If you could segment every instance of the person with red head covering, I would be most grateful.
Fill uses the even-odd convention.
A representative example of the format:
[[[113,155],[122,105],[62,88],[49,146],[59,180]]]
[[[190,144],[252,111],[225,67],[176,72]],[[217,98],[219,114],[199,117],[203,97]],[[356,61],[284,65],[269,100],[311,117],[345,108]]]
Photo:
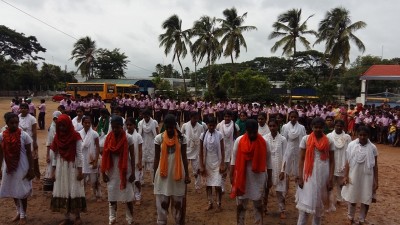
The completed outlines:
[[[18,127],[19,119],[17,115],[12,113],[7,113],[5,116],[7,127],[7,129],[0,134],[0,168],[2,168],[2,178],[0,188],[0,198],[13,198],[17,209],[17,214],[11,222],[20,222],[17,224],[26,224],[27,199],[32,193],[32,184],[31,180],[34,178],[33,161],[31,150],[32,139],[29,135]],[[3,168],[3,159],[5,164]]]
[[[52,199],[51,202],[51,208],[53,212],[57,212],[66,211],[65,218],[59,225],[65,225],[70,223],[70,213],[75,213],[76,217],[73,225],[78,225],[82,224],[80,213],[86,211],[86,202],[82,169],[83,158],[82,149],[82,142],[80,134],[76,132],[69,116],[65,114],[63,114],[58,117],[56,124],[56,133],[50,148],[54,154],[52,161],[53,170],[52,174],[52,178],[55,179]]]

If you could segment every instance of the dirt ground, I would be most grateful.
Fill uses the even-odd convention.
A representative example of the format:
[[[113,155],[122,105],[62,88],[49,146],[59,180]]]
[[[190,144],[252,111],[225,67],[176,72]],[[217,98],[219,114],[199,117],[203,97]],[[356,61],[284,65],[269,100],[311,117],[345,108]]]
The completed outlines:
[[[383,145],[378,145],[379,155],[378,159],[379,163],[379,188],[377,194],[378,202],[371,205],[369,213],[367,217],[369,224],[382,225],[391,225],[400,224],[400,218],[397,214],[400,210],[400,187],[397,174],[400,169],[400,148],[395,148]],[[212,212],[205,212],[207,203],[204,187],[201,194],[195,194],[193,182],[188,187],[186,224],[191,225],[228,225],[235,224],[236,216],[236,212],[235,201],[227,195],[223,195],[223,211],[219,213]],[[37,225],[55,225],[62,221],[65,217],[60,213],[52,213],[50,210],[51,193],[42,192],[42,182],[34,182],[33,187],[34,189],[33,196],[28,199],[28,224]],[[136,223],[141,225],[156,224],[156,220],[155,199],[149,177],[147,173],[146,183],[143,189],[143,201],[141,206],[135,206],[134,212],[134,216]],[[297,220],[298,212],[295,207],[294,200],[295,187],[292,181],[287,198],[287,219],[281,221],[279,218],[277,202],[274,196],[270,196],[270,202],[268,208],[269,213],[264,218],[264,224],[270,224],[291,225],[296,224]],[[107,192],[104,184],[102,184],[103,192],[103,202],[97,202],[90,200],[91,196],[91,192],[87,191],[88,207],[88,212],[82,214],[82,219],[85,224],[89,225],[108,224],[108,204],[106,198]],[[16,211],[12,199],[0,199],[0,225],[11,224],[10,220],[15,216]],[[338,207],[336,212],[324,214],[323,224],[342,225],[346,219],[347,208],[344,204]],[[47,130],[38,130],[38,138],[41,172],[44,173],[45,163],[45,142],[47,134]],[[0,98],[0,126],[4,126],[3,114],[9,110],[10,98]],[[47,101],[46,128],[50,125],[51,117],[52,112],[57,108],[58,104],[51,102],[50,98]],[[118,224],[126,224],[124,215],[125,209],[125,204],[119,204],[118,213]],[[252,224],[252,210],[248,210],[247,224]],[[34,104],[39,105],[39,99],[34,99]],[[173,224],[171,217],[168,224]]]

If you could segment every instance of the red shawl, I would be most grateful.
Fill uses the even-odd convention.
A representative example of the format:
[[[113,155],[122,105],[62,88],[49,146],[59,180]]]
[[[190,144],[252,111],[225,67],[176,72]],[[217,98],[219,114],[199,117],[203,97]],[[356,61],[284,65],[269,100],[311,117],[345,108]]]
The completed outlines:
[[[103,173],[109,171],[113,166],[111,154],[118,154],[119,156],[118,168],[119,168],[121,184],[120,182],[120,190],[126,189],[127,180],[128,162],[129,158],[128,149],[128,142],[125,131],[121,131],[120,135],[116,137],[113,131],[107,135],[104,145],[104,148],[102,156],[102,161],[101,170]]]
[[[237,196],[241,196],[245,194],[246,186],[246,162],[252,160],[252,171],[255,173],[261,173],[265,172],[266,168],[267,150],[267,145],[265,140],[259,133],[255,141],[250,141],[248,134],[247,133],[243,135],[238,144],[237,156],[236,156],[234,176],[232,190],[230,197],[234,198]]]
[[[306,153],[304,165],[304,180],[307,181],[308,179],[312,174],[314,163],[314,152],[316,148],[320,153],[320,159],[324,161],[328,159],[329,158],[329,154],[330,148],[329,141],[325,134],[318,140],[317,139],[313,131],[309,136],[307,140],[306,147]]]
[[[52,143],[51,148],[54,152],[60,154],[61,157],[68,162],[73,162],[75,161],[76,153],[76,144],[78,140],[81,140],[81,137],[79,133],[75,131],[71,120],[69,116],[65,114],[63,114],[58,117],[56,124],[56,134]],[[65,128],[65,132],[60,131],[60,126],[64,126]]]
[[[3,139],[2,146],[4,154],[4,158],[7,168],[6,172],[9,174],[13,172],[17,169],[19,163],[21,151],[21,129],[18,129],[14,132],[10,132],[9,128],[3,132]]]

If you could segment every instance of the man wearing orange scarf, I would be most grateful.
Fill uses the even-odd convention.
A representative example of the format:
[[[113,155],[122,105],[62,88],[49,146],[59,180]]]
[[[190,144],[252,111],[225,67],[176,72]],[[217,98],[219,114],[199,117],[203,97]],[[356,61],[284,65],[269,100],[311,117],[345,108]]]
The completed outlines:
[[[175,224],[183,225],[185,221],[185,208],[186,184],[190,183],[190,179],[188,171],[188,163],[186,154],[187,142],[186,137],[181,134],[176,128],[176,120],[174,115],[169,114],[164,118],[164,123],[166,130],[162,133],[157,135],[154,140],[155,146],[154,171],[156,171],[154,178],[154,193],[156,197],[157,217],[157,224],[167,224],[167,220],[170,203],[173,208],[171,211],[175,220]]]
[[[123,131],[123,121],[122,117],[114,115],[111,120],[111,125],[112,131],[107,136],[104,144],[104,148],[102,156],[102,162],[101,169],[103,180],[107,184],[109,207],[109,224],[115,224],[116,220],[117,202],[127,202],[126,219],[128,224],[133,224],[133,209],[134,191],[132,182],[135,182],[135,160],[133,139]]]
[[[268,144],[264,138],[258,133],[258,124],[256,120],[251,119],[246,121],[246,133],[235,140],[232,154],[231,167],[231,177],[232,187],[231,198],[237,198],[237,225],[245,225],[245,217],[246,207],[249,200],[253,201],[253,203],[255,214],[255,224],[263,224],[263,204],[262,202],[264,190],[267,178],[266,169],[269,177],[272,177],[272,170],[270,161]],[[268,184],[269,186],[271,184],[269,179]]]
[[[334,155],[332,151],[334,148],[333,143],[327,138],[323,132],[325,122],[322,118],[318,117],[311,122],[313,132],[309,135],[305,136],[300,143],[300,156],[299,169],[298,186],[296,194],[296,207],[299,211],[299,216],[297,225],[306,225],[310,214],[314,215],[312,225],[321,225],[321,219],[324,209],[324,205],[328,205],[328,191],[332,190],[334,169]]]

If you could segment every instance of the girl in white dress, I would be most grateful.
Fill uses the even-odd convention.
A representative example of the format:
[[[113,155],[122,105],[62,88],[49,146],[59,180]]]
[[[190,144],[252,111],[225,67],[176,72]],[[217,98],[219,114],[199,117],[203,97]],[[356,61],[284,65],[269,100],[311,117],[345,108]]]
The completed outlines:
[[[286,152],[287,144],[286,138],[281,135],[278,131],[279,129],[277,121],[273,119],[268,122],[270,133],[264,136],[264,137],[269,145],[269,149],[271,161],[272,173],[272,177],[269,178],[269,180],[272,180],[272,184],[275,189],[281,219],[286,219],[285,208],[285,198],[287,191],[286,182],[287,176],[284,169],[283,165],[284,157]],[[268,201],[269,187],[265,194],[265,205]]]
[[[270,133],[270,130],[268,124],[266,123],[267,119],[267,114],[265,112],[261,112],[258,116],[258,133],[262,136],[264,136]]]
[[[48,130],[46,145],[47,149],[46,156],[46,161],[47,165],[45,175],[45,177],[43,181],[44,185],[44,191],[52,191],[53,189],[53,184],[52,175],[53,171],[52,160],[54,156],[53,151],[51,151],[51,145],[53,142],[56,132],[56,123],[58,118],[62,113],[59,111],[54,111],[52,115],[53,116],[53,120]]]
[[[313,215],[313,225],[321,225],[321,218],[324,211],[324,206],[328,201],[328,191],[331,191],[333,186],[334,156],[333,151],[333,143],[324,135],[323,130],[325,125],[325,121],[319,117],[313,119],[311,124],[313,132],[309,135],[302,138],[300,145],[300,153],[298,185],[296,195],[296,207],[299,211],[298,221],[297,225],[306,225],[310,214]]]
[[[52,161],[53,168],[52,175],[54,181],[53,196],[51,202],[51,208],[53,212],[66,212],[64,221],[59,225],[65,225],[70,223],[70,213],[75,213],[76,217],[73,225],[81,225],[82,223],[80,216],[80,212],[86,212],[86,202],[84,186],[82,168],[83,155],[82,154],[82,141],[79,133],[75,131],[70,118],[67,114],[63,114],[58,117],[56,125],[56,134],[52,143],[51,148],[54,154]]]
[[[34,178],[33,163],[31,148],[32,139],[27,133],[18,128],[19,119],[17,115],[10,113],[6,115],[7,129],[0,134],[0,168],[2,168],[2,177],[0,189],[0,198],[13,198],[17,211],[17,215],[13,218],[12,222],[19,221],[19,225],[26,224],[27,199],[32,193],[32,184],[31,180]]]
[[[217,213],[223,209],[221,207],[222,191],[221,187],[222,183],[222,175],[225,170],[225,156],[223,136],[220,132],[216,130],[216,122],[217,122],[215,117],[209,117],[208,130],[201,134],[200,153],[200,171],[205,179],[208,203],[207,211],[213,209],[213,201],[212,189],[214,186],[217,197]]]
[[[222,135],[224,143],[225,161],[225,170],[222,176],[222,185],[221,183],[222,193],[226,192],[225,191],[225,185],[227,176],[229,171],[231,160],[231,156],[235,139],[238,137],[239,126],[233,121],[232,122],[233,112],[230,110],[225,110],[224,115],[224,120],[223,120],[217,125],[216,130],[220,132]]]
[[[135,119],[132,117],[128,117],[126,120],[125,124],[127,129],[126,132],[130,135],[133,140],[134,147],[135,161],[136,168],[135,169],[134,193],[135,197],[136,205],[141,205],[142,193],[142,189],[140,180],[141,180],[143,176],[142,163],[142,146],[143,140],[139,133],[136,130],[136,126]]]
[[[357,203],[361,203],[359,220],[359,224],[364,224],[369,209],[369,205],[373,202],[374,195],[378,187],[378,163],[377,159],[378,153],[376,146],[370,142],[369,138],[370,132],[368,128],[364,126],[360,126],[357,130],[358,139],[350,142],[346,151],[346,163],[343,182],[344,186],[342,190],[342,196],[348,203],[348,224],[350,225],[354,223],[355,212]]]
[[[98,164],[100,150],[99,141],[99,137],[98,133],[93,130],[90,116],[86,116],[82,118],[83,129],[79,133],[82,139],[82,143],[83,163],[82,170],[84,175],[86,179],[90,184],[93,191],[93,199],[97,199],[97,201],[101,201],[101,187],[99,181],[99,162]]]
[[[285,159],[284,163],[285,171],[289,176],[298,177],[299,165],[299,159],[300,155],[299,146],[301,140],[306,134],[305,127],[298,122],[299,115],[297,111],[298,110],[294,110],[289,113],[289,122],[282,126],[281,130],[281,134],[286,138],[287,142],[287,150]],[[287,186],[289,189],[289,179],[287,179]]]
[[[134,195],[132,182],[135,182],[135,163],[133,139],[124,132],[123,128],[124,124],[123,123],[122,117],[113,115],[111,119],[111,125],[112,131],[107,135],[104,146],[102,157],[101,169],[103,180],[107,184],[109,207],[109,224],[115,224],[117,220],[117,202],[127,202],[126,215],[127,224],[133,224],[133,205]]]
[[[167,114],[164,119],[165,131],[157,135],[154,141],[155,148],[154,169],[156,172],[154,178],[154,194],[156,198],[157,218],[157,224],[163,225],[167,223],[170,205],[175,224],[185,224],[186,208],[186,185],[190,183],[190,178],[188,170],[188,163],[186,153],[187,142],[186,138],[177,128],[175,115]]]
[[[150,115],[151,114],[150,110],[147,109],[142,112],[143,118],[138,124],[138,133],[142,136],[143,140],[143,157],[144,167],[145,171],[149,171],[151,175],[151,178],[155,177],[154,176],[154,163],[155,149],[154,140],[155,136],[159,133],[158,127],[158,123],[157,121],[152,119]],[[144,175],[140,183],[144,184]]]
[[[352,141],[350,135],[346,134],[343,130],[345,126],[345,122],[342,120],[335,120],[334,125],[334,130],[326,136],[334,143],[334,152],[335,164],[333,185],[336,187],[336,193],[333,189],[330,193],[330,206],[328,211],[336,211],[336,202],[340,203],[344,200],[341,195],[341,189],[343,179],[346,160],[346,151],[348,144]]]

